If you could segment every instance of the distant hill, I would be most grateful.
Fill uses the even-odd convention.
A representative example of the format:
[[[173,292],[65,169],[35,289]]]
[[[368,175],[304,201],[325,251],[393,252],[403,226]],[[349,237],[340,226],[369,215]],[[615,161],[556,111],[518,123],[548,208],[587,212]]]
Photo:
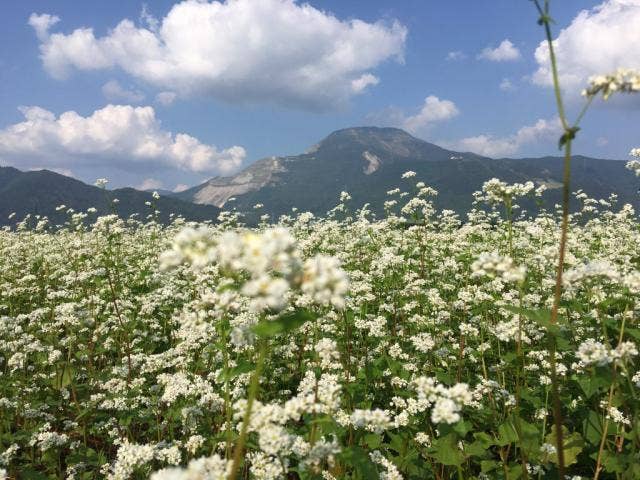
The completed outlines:
[[[142,220],[152,211],[145,202],[154,202],[160,212],[159,219],[163,222],[168,222],[171,213],[182,216],[186,219],[196,221],[215,220],[221,210],[215,206],[196,204],[169,196],[162,196],[157,200],[153,200],[151,193],[128,188],[105,190],[89,185],[70,177],[46,170],[24,172],[11,167],[0,167],[0,225],[9,225],[21,220],[28,214],[47,216],[54,225],[64,223],[68,217],[65,213],[56,211],[57,206],[64,205],[78,212],[86,211],[90,207],[96,208],[99,215],[115,213],[125,218],[136,212]],[[8,218],[11,213],[16,213],[13,219]],[[118,203],[114,203],[113,199],[119,199]]]
[[[359,127],[336,131],[305,153],[296,156],[272,157],[259,160],[233,177],[216,177],[200,185],[174,195],[183,200],[229,208],[234,207],[251,215],[253,205],[260,203],[265,207],[259,211],[275,217],[291,212],[292,207],[322,215],[336,205],[341,191],[348,191],[353,198],[351,205],[357,208],[368,202],[374,211],[381,213],[387,190],[399,187],[406,191],[411,185],[400,176],[409,169],[417,173],[416,179],[440,191],[436,201],[437,206],[463,213],[471,207],[473,192],[480,189],[484,181],[496,177],[509,183],[533,180],[537,185],[545,183],[549,188],[544,196],[545,206],[551,208],[560,201],[563,160],[557,157],[514,159],[493,159],[470,153],[453,152],[416,138],[402,130],[394,128]],[[572,161],[572,191],[581,189],[594,198],[606,198],[612,193],[618,193],[620,202],[638,205],[638,179],[625,168],[625,161],[603,160],[575,155]],[[523,207],[535,208],[535,203],[523,201]],[[231,197],[235,197],[234,203],[228,203]]]
[[[351,206],[358,209],[368,202],[375,213],[382,214],[388,190],[398,187],[409,192],[417,179],[438,190],[439,194],[435,201],[437,207],[451,209],[463,215],[472,206],[472,193],[480,189],[484,181],[496,177],[509,183],[533,180],[537,185],[544,184],[549,188],[542,199],[548,209],[560,202],[563,160],[557,157],[514,159],[493,159],[474,154],[451,151],[416,138],[402,130],[394,128],[358,127],[336,131],[306,152],[297,156],[271,157],[259,160],[234,176],[213,178],[202,184],[179,193],[163,192],[156,202],[161,221],[167,222],[171,213],[182,216],[189,220],[215,220],[222,208],[234,208],[246,214],[249,222],[254,222],[259,214],[268,213],[273,218],[290,213],[293,207],[322,216],[337,204],[341,191],[348,191],[352,197]],[[61,203],[79,212],[95,206],[100,214],[110,213],[114,210],[124,218],[136,212],[143,219],[151,212],[145,202],[152,201],[152,194],[130,188],[104,190],[47,170],[23,172],[11,167],[0,167],[0,225],[12,224],[29,213],[49,217],[55,225],[64,222],[67,216],[55,209]],[[590,197],[607,198],[612,193],[618,194],[620,202],[639,206],[638,179],[625,168],[625,161],[605,160],[576,156],[572,160],[572,191],[583,189]],[[409,169],[418,174],[410,182],[400,178]],[[529,210],[537,208],[533,201],[523,200],[520,205]],[[265,205],[258,212],[252,208],[255,204]],[[16,217],[10,221],[7,216],[14,212]]]

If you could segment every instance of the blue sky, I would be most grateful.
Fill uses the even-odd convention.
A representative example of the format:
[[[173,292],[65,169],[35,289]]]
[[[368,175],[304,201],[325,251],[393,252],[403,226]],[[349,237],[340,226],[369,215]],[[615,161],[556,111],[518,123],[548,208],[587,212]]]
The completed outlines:
[[[530,0],[455,0],[441,3],[431,0],[311,0],[308,5],[290,0],[240,0],[223,4],[202,2],[134,1],[11,1],[3,3],[0,27],[0,163],[24,169],[44,167],[68,173],[88,182],[98,177],[109,177],[112,186],[141,185],[171,189],[192,185],[218,174],[229,174],[264,156],[300,153],[335,129],[361,125],[388,125],[409,129],[415,136],[452,148],[500,157],[538,156],[556,153],[555,105],[543,71],[544,61],[534,55],[543,37]],[[564,29],[560,52],[570,112],[580,107],[579,92],[589,75],[618,67],[640,68],[639,50],[640,0],[565,0],[552,2],[556,36]],[[597,103],[584,121],[576,152],[603,158],[626,158],[628,151],[639,144],[640,106],[637,98]],[[125,19],[132,20],[127,29],[115,29]]]

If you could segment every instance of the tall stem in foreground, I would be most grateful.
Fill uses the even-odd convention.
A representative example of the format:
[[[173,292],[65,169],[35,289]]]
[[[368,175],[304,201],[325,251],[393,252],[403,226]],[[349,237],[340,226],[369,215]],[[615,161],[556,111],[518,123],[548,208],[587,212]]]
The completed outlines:
[[[549,52],[552,73],[554,92],[558,113],[563,130],[563,134],[560,140],[560,145],[564,147],[564,162],[561,230],[553,305],[550,318],[551,325],[557,324],[559,306],[562,294],[563,268],[565,258],[568,228],[570,184],[571,150],[572,141],[578,129],[576,125],[570,126],[566,117],[560,86],[556,58],[550,26],[551,20],[549,13],[549,0],[544,0],[544,9],[541,5],[539,0],[533,0],[540,15],[539,24],[544,26]],[[556,358],[556,339],[554,335],[550,335],[550,360],[552,388],[552,394],[559,479],[565,479],[565,469],[564,446],[562,426],[563,422],[557,377]],[[578,118],[578,122],[584,113],[586,107]]]
[[[267,341],[262,339],[261,343],[256,367],[251,378],[247,402],[240,434],[234,450],[232,467],[229,475],[228,480],[235,480],[244,452],[244,446],[245,446],[254,402],[258,391],[260,378],[267,350]]]
[[[561,233],[554,296],[554,300],[550,320],[553,325],[557,324],[558,313],[562,292],[563,272],[563,268],[566,250],[569,209],[570,175],[571,145],[571,139],[565,143],[563,185],[563,207],[561,227]],[[558,462],[559,478],[564,479],[565,475],[564,448],[562,425],[563,424],[556,365],[556,339],[554,335],[550,335],[550,359],[552,390],[552,399],[556,437],[556,445]]]

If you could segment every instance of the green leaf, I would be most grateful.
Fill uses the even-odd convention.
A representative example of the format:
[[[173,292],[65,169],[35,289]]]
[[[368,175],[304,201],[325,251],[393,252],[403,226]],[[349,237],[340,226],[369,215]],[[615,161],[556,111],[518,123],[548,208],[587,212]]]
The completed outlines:
[[[314,320],[316,316],[307,310],[296,310],[296,311],[283,314],[274,320],[265,320],[255,325],[252,329],[254,333],[260,337],[265,338],[272,337],[276,335],[288,332],[296,329],[308,321]]]
[[[49,478],[48,476],[35,470],[29,469],[23,469],[20,473],[20,478],[22,478],[28,480],[48,480]]]
[[[372,433],[364,436],[364,440],[369,448],[374,449],[378,448],[381,444],[382,443],[382,439],[381,435]]]
[[[625,333],[637,340],[640,340],[640,329],[630,328],[626,328],[625,331]]]
[[[605,450],[602,454],[602,463],[605,467],[605,471],[613,473],[623,473],[625,469],[625,463],[621,457],[614,452],[610,452]]]
[[[475,439],[483,448],[487,449],[496,444],[493,438],[486,433],[484,432],[478,432],[473,434],[473,435]]]
[[[498,468],[500,464],[496,461],[492,460],[483,460],[485,461],[481,461],[481,470],[484,474],[485,473],[492,471]]]
[[[599,445],[602,437],[603,426],[599,415],[595,411],[590,411],[588,417],[584,420],[583,425],[583,433],[585,437],[590,444],[594,446]]]
[[[599,392],[607,389],[613,380],[611,373],[608,369],[596,369],[595,374],[581,375],[577,375],[573,377],[585,394],[586,399],[588,399]]]
[[[509,480],[516,480],[522,477],[523,472],[522,469],[522,465],[520,464],[510,464],[509,469]]]
[[[581,435],[577,432],[570,433],[566,427],[562,427],[565,465],[570,465],[577,462],[578,455],[582,452],[584,445],[584,440]],[[545,441],[550,444],[556,446],[556,430],[555,425],[553,425],[549,434],[545,437]],[[558,463],[557,456],[557,452],[552,454],[548,455],[548,460],[556,464]]]
[[[462,437],[464,437],[473,428],[471,424],[462,420],[458,422],[453,426],[453,430],[457,433]]]
[[[223,370],[219,375],[219,380],[223,381],[232,379],[244,373],[252,372],[255,368],[255,364],[249,362],[243,359],[238,365],[228,370],[227,376]]]
[[[513,313],[521,315],[538,324],[548,330],[551,334],[556,335],[559,333],[558,325],[551,323],[551,310],[545,308],[537,309],[529,309],[512,306],[504,306],[503,308]]]
[[[378,472],[375,465],[371,460],[366,451],[362,448],[358,446],[352,446],[342,451],[341,456],[342,460],[348,464],[359,474],[362,479],[369,479],[378,478]]]
[[[457,436],[453,433],[452,433],[433,442],[434,444],[431,455],[440,463],[452,466],[459,466],[464,462],[465,458],[463,454],[458,447],[457,442]]]
[[[498,438],[497,445],[504,446],[518,441],[518,436],[514,426],[509,420],[498,427]]]
[[[560,137],[559,142],[559,149],[563,149],[561,148],[568,142],[574,139],[577,133],[580,129],[579,127],[574,127],[566,129],[565,133]]]
[[[72,382],[74,377],[74,372],[73,368],[69,365],[65,365],[62,371],[57,374],[54,380],[54,388],[65,388],[69,386]]]

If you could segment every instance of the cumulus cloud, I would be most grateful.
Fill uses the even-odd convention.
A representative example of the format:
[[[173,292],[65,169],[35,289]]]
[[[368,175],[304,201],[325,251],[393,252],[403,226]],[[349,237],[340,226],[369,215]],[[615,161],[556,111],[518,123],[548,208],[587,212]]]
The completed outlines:
[[[518,48],[509,40],[507,38],[501,42],[499,46],[495,48],[488,47],[482,50],[482,52],[476,57],[479,59],[487,60],[495,62],[504,62],[517,60],[521,58],[521,54]]]
[[[547,142],[558,139],[561,134],[561,126],[559,120],[557,119],[540,119],[534,124],[520,128],[515,134],[505,137],[497,137],[490,135],[481,135],[465,138],[452,142],[443,142],[447,147],[460,151],[468,151],[481,155],[491,157],[504,157],[518,153],[524,147],[539,142]]]
[[[367,22],[356,19],[343,21],[328,13],[294,0],[239,0],[223,2],[186,0],[173,6],[166,16],[156,22],[148,11],[143,12],[143,26],[125,18],[104,36],[96,37],[92,28],[82,27],[68,33],[48,33],[52,23],[42,20],[43,27],[34,27],[38,36],[43,29],[47,34],[41,37],[41,57],[45,70],[55,78],[63,79],[74,70],[98,70],[118,67],[135,78],[182,96],[206,95],[232,102],[274,102],[282,105],[316,109],[325,109],[342,105],[352,97],[378,81],[371,71],[383,62],[392,58],[402,62],[407,31],[399,22]]]
[[[102,165],[106,163],[126,169],[134,163],[175,168],[187,171],[205,173],[227,173],[239,168],[246,155],[245,149],[237,145],[224,150],[218,150],[215,146],[205,144],[185,133],[174,133],[162,129],[153,107],[135,107],[127,105],[108,105],[85,118],[74,111],[67,111],[56,117],[54,113],[36,106],[20,108],[25,120],[0,130],[0,157],[6,163],[25,168],[35,164],[50,167],[64,168],[81,164]]]
[[[585,86],[590,76],[610,72],[620,67],[640,70],[640,0],[608,0],[589,10],[583,10],[576,16],[568,27],[562,30],[554,42],[558,63],[560,79],[564,87],[571,91],[579,92]],[[539,67],[532,77],[534,83],[542,85],[552,85],[549,61],[549,50],[546,42],[541,42],[535,51],[535,59]]]
[[[436,123],[448,120],[458,115],[459,111],[455,104],[451,100],[440,99],[433,95],[429,95],[425,100],[423,105],[417,114],[404,118],[401,124],[403,128],[412,133],[419,133]]]
[[[412,115],[397,106],[390,106],[379,111],[369,113],[365,118],[368,123],[380,126],[385,126],[401,128],[415,135],[425,135],[429,133],[430,129],[437,124],[451,119],[455,117],[460,113],[457,107],[453,101],[438,98],[437,96],[430,95],[425,98],[423,103],[419,108],[417,112]]]
[[[155,102],[164,106],[168,106],[172,104],[174,104],[173,103],[177,97],[176,93],[169,91],[164,91],[158,93],[155,98]]]
[[[145,99],[145,94],[141,91],[125,88],[116,80],[111,80],[102,85],[102,92],[106,99],[112,101],[124,101],[130,103],[138,103]]]
[[[136,189],[144,191],[149,190],[157,190],[163,188],[163,181],[153,178],[145,178],[140,184],[135,187]]]
[[[60,21],[60,19],[58,16],[47,14],[43,14],[39,15],[34,13],[30,15],[28,22],[29,25],[34,28],[37,38],[42,42],[47,42],[49,35],[49,29],[54,25]]]

